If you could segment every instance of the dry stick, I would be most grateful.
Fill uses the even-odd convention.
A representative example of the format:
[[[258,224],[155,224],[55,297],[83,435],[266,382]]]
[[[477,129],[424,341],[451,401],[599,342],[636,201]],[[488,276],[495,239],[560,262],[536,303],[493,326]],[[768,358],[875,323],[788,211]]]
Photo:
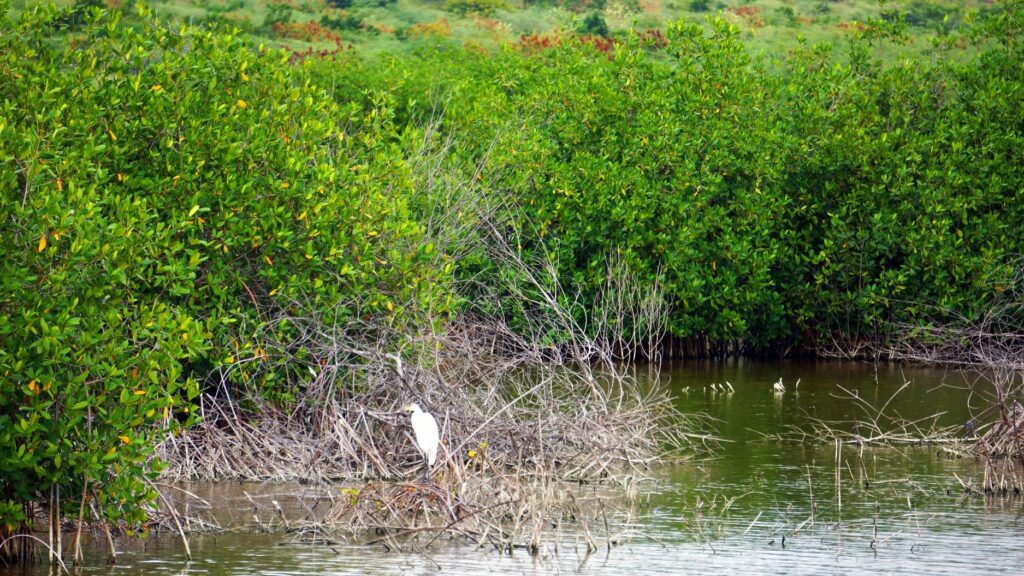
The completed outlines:
[[[81,535],[85,510],[85,506],[89,485],[89,478],[87,474],[85,477],[78,518],[73,556],[73,564],[76,565],[84,561],[81,550]]]
[[[55,523],[54,527],[56,539],[56,554],[57,558],[62,560],[63,556],[62,537],[62,525],[60,497],[60,486],[59,483],[55,485],[56,504],[55,513]]]
[[[290,530],[290,526],[288,521],[284,514],[283,510],[279,504],[277,500],[271,500],[272,504],[278,513],[279,516],[283,522],[286,530]]]
[[[463,521],[487,511],[514,503],[514,501],[508,500],[475,511],[467,515],[452,521],[442,528],[440,528],[431,540],[426,544],[425,548],[429,548],[431,544],[447,530],[455,526]],[[370,544],[375,543],[372,541],[365,544]]]
[[[544,380],[518,396],[488,418],[484,423],[479,426],[472,432],[466,436],[456,449],[449,454],[445,462],[445,466],[454,455],[461,453],[462,448],[466,445],[468,441],[472,438],[500,415],[508,410],[517,402],[535,391],[548,382]]]
[[[48,559],[49,564],[54,564],[54,527],[55,523],[54,518],[54,485],[51,485],[50,490],[48,506],[48,541],[47,543]]]
[[[167,500],[162,493],[150,480],[143,478],[146,484],[150,486],[157,494],[161,502],[168,508],[179,534],[184,547],[187,560],[191,562],[192,558],[188,539],[181,525],[177,512],[174,508]]]
[[[598,501],[600,506],[604,527],[606,532],[607,546],[608,551],[611,551],[612,543],[611,536],[610,532],[603,499]]]
[[[858,459],[860,471],[861,485],[864,489],[868,489],[869,485],[866,468],[863,455],[865,446],[862,442],[860,445],[860,449],[858,453]]]
[[[809,463],[807,466],[806,464],[808,481],[809,500],[811,523],[813,528],[815,521],[815,507],[811,471]]]
[[[877,542],[877,523],[879,508],[879,504],[876,503],[876,509],[872,519],[872,540],[869,547],[877,552],[876,546]]]
[[[794,529],[790,533],[790,537],[797,535],[811,520],[810,516],[802,522]]]
[[[117,555],[112,536],[106,519],[102,517],[94,503],[99,502],[94,489],[89,489],[93,499],[90,505],[92,512],[101,523],[103,527],[108,547],[108,564],[114,564],[117,562]]]
[[[746,536],[756,523],[763,513],[762,509],[751,522],[748,526],[747,528],[742,535],[742,536]]]
[[[835,479],[837,503],[838,504],[837,513],[838,515],[837,520],[841,525],[842,509],[841,482],[841,455],[841,444],[838,438],[836,440],[835,463]]]
[[[30,534],[14,534],[0,542],[0,550],[2,550],[9,542],[20,539],[26,539],[35,541],[44,546],[48,546],[46,542],[39,538]],[[65,573],[69,575],[72,574],[68,570],[62,559],[58,557],[55,563],[63,569]],[[52,549],[49,554],[53,554]],[[21,550],[25,550],[23,546]]]
[[[1014,400],[1012,417],[1013,427],[1013,434],[1014,442],[1019,460],[1024,466],[1024,454],[1021,447],[1020,436],[1018,432],[1018,412],[1019,404]],[[1015,466],[1012,471],[1014,475],[1014,481],[1015,487],[1020,488],[1020,477],[1016,470]],[[1011,466],[1013,466],[1012,459],[1011,460]]]

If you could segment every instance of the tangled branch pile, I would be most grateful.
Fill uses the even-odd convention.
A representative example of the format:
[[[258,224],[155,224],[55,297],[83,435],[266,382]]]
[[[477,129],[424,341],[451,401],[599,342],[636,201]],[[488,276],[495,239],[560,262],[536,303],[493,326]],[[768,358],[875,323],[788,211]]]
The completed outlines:
[[[924,325],[908,323],[897,326],[890,341],[873,347],[872,356],[921,364],[951,366],[963,371],[970,384],[973,406],[979,398],[981,408],[973,411],[972,419],[966,424],[966,434],[977,439],[972,448],[985,462],[983,489],[985,493],[1019,493],[1024,487],[1024,411],[1020,405],[1024,384],[1020,376],[1024,370],[1024,269],[1018,264],[1015,274],[1008,282],[994,286],[995,297],[977,317],[969,317],[940,309],[939,315],[952,320],[937,320]],[[959,429],[947,430],[946,437],[961,436]]]
[[[351,339],[352,331],[344,329],[316,333],[322,339],[305,368],[317,374],[306,385],[304,398],[285,412],[257,398],[227,398],[214,393],[201,396],[202,422],[180,435],[168,438],[160,447],[160,454],[169,464],[163,475],[173,478],[206,479],[224,478],[329,480],[343,478],[391,479],[409,476],[422,459],[411,440],[407,419],[397,408],[413,399],[437,417],[442,433],[441,463],[459,462],[485,450],[492,465],[525,471],[539,465],[559,470],[559,477],[585,480],[606,476],[613,470],[641,471],[666,451],[691,444],[684,419],[673,410],[667,396],[641,383],[629,373],[595,371],[591,367],[554,364],[519,342],[520,354],[510,357],[512,334],[491,326],[459,324],[449,329],[427,366],[405,364],[400,356],[365,347]],[[422,349],[439,345],[440,340],[417,343]]]
[[[633,374],[608,365],[603,370],[586,363],[552,362],[553,353],[516,335],[498,322],[454,324],[442,334],[411,342],[408,349],[422,351],[416,363],[385,351],[385,343],[396,336],[361,326],[327,327],[312,318],[287,318],[289,323],[303,330],[303,348],[312,351],[301,370],[316,374],[307,382],[303,398],[285,413],[256,398],[227,398],[212,394],[202,396],[203,422],[160,445],[158,454],[167,462],[166,477],[196,479],[361,480],[369,483],[348,493],[329,515],[308,529],[314,534],[342,529],[351,535],[376,534],[392,538],[445,531],[504,546],[536,545],[541,529],[566,526],[570,517],[587,535],[598,513],[608,518],[606,500],[574,494],[568,481],[629,486],[665,455],[680,455],[700,448],[707,437],[698,432],[706,425],[699,417],[686,418],[673,409],[668,397]],[[415,477],[423,464],[406,418],[397,408],[413,399],[437,417],[441,431],[441,448],[431,483],[415,484],[391,481]],[[270,358],[234,366],[255,373]],[[562,358],[575,357],[564,348]],[[278,362],[301,362],[281,357]]]
[[[939,425],[942,412],[915,419],[906,418],[891,408],[891,403],[912,384],[907,381],[879,406],[862,396],[856,391],[837,385],[839,392],[832,395],[835,399],[852,404],[862,413],[861,417],[846,421],[828,421],[813,417],[809,418],[810,428],[806,430],[795,428],[791,430],[796,437],[863,446],[882,445],[942,445],[948,452],[959,453],[964,440],[959,426]]]

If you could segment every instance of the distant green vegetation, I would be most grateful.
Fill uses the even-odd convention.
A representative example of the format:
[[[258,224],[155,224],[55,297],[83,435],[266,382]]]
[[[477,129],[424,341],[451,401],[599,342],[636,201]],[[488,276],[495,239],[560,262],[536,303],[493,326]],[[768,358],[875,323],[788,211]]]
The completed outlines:
[[[718,15],[737,28],[739,41],[750,50],[780,56],[797,47],[801,38],[811,43],[827,42],[841,47],[871,19],[902,14],[910,26],[904,43],[888,46],[882,57],[919,56],[930,51],[928,35],[957,28],[972,11],[993,11],[993,3],[983,0],[895,0],[883,3],[875,0],[416,0],[152,0],[146,3],[160,17],[198,25],[224,25],[238,28],[244,36],[299,52],[333,50],[337,44],[370,55],[410,50],[425,36],[433,42],[494,48],[502,44],[517,43],[522,35],[549,35],[567,31],[594,30],[603,35],[621,35],[631,30],[665,30],[669,23],[682,18],[703,24],[705,16]],[[130,11],[132,0],[57,0],[65,5],[97,5]],[[29,0],[12,0],[16,11],[36,3]]]
[[[303,395],[304,367],[286,363],[256,373],[225,369],[244,358],[304,358],[306,343],[283,316],[318,316],[329,324],[355,320],[392,329],[440,326],[464,312],[491,313],[520,328],[532,311],[521,269],[493,257],[486,244],[500,236],[527,262],[552,262],[551,287],[583,327],[601,311],[609,261],[622,262],[642,286],[661,285],[669,305],[668,334],[759,353],[884,337],[894,321],[928,323],[937,309],[968,317],[1012,288],[1024,244],[1024,70],[1021,2],[998,4],[971,20],[952,12],[922,10],[930,22],[954,13],[930,41],[889,12],[856,27],[849,46],[800,42],[770,59],[751,55],[751,26],[723,12],[700,24],[680,20],[660,30],[624,33],[609,4],[581,20],[581,32],[536,33],[493,51],[449,42],[470,20],[416,19],[385,2],[346,12],[325,11],[320,3],[269,6],[253,15],[241,36],[219,26],[187,27],[120,9],[104,12],[80,6],[4,9],[0,27],[0,420],[0,536],[29,529],[28,502],[57,495],[65,515],[75,518],[85,485],[95,492],[104,516],[139,525],[154,442],[193,420],[191,401],[201,389],[247,390],[285,407]],[[285,39],[319,29],[345,35],[355,28],[368,45],[377,38],[408,47],[388,57],[267,49],[251,36]],[[477,237],[433,243],[432,209],[465,187],[496,213],[457,212]],[[195,6],[157,2],[156,12],[202,23],[248,17],[247,4],[239,0]],[[811,3],[757,5],[780,26],[796,25]],[[885,51],[910,41],[928,46],[928,58],[892,60]],[[531,3],[514,12],[490,3],[496,17],[567,10]],[[378,26],[385,14],[406,14],[390,32]],[[819,3],[839,15],[862,3]],[[551,332],[543,342],[557,347],[564,335]],[[681,10],[718,10],[694,1]]]
[[[1024,249],[1024,228],[1015,224],[1022,214],[1024,118],[1018,111],[1024,95],[1019,6],[964,36],[939,37],[935,60],[881,64],[872,46],[901,41],[901,26],[877,18],[842,58],[827,46],[802,45],[777,67],[751,58],[738,29],[722,18],[713,20],[711,32],[688,22],[671,26],[665,36],[634,36],[612,47],[588,40],[482,55],[460,50],[427,51],[383,69],[373,65],[347,75],[341,101],[356,99],[361,88],[389,85],[396,99],[400,121],[416,124],[441,104],[446,111],[443,127],[458,136],[457,148],[471,166],[483,165],[495,188],[515,199],[515,212],[509,217],[526,251],[556,261],[561,277],[582,288],[582,298],[567,294],[584,322],[598,304],[610,254],[618,255],[650,286],[658,277],[673,307],[668,330],[674,337],[732,344],[748,351],[783,350],[792,345],[882,338],[893,321],[921,322],[946,314],[971,316],[1010,287]],[[484,259],[461,261],[471,275],[508,275]],[[960,51],[992,47],[964,64]],[[338,77],[328,66],[322,78]]]

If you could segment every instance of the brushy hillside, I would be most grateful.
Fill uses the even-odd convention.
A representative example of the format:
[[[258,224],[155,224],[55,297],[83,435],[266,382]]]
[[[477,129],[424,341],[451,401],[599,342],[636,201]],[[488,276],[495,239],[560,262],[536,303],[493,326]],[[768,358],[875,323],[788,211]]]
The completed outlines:
[[[155,0],[146,4],[160,17],[190,24],[220,24],[238,28],[245,36],[299,52],[353,49],[362,54],[393,53],[412,49],[421,41],[492,48],[528,37],[575,32],[615,37],[629,31],[665,30],[669,23],[683,18],[702,23],[709,17],[720,16],[738,28],[741,42],[753,52],[780,56],[797,47],[800,40],[845,45],[850,37],[862,32],[871,19],[904,17],[909,27],[906,43],[887,47],[884,57],[921,56],[930,52],[929,35],[956,29],[974,14],[994,11],[993,3],[983,0],[897,0],[880,4],[877,0],[407,0]],[[60,0],[60,5],[130,8],[133,3],[127,0]],[[12,0],[16,11],[35,4],[31,0]]]

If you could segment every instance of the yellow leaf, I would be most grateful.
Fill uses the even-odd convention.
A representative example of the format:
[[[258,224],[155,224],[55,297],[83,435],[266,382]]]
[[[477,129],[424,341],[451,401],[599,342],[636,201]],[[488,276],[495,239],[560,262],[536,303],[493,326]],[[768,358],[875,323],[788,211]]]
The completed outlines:
[[[273,266],[273,262],[269,256],[265,255],[264,258],[267,264],[271,266]]]
[[[374,231],[370,231],[368,234],[368,236],[372,237],[376,237],[378,234],[378,232]]]
[[[47,244],[47,235],[43,234],[45,235],[42,235],[39,241],[37,251],[41,252],[46,248]]]
[[[143,390],[136,390],[132,393],[137,396],[145,395],[147,391]]]
[[[163,418],[166,419],[167,419],[169,414],[169,410],[168,407],[165,406],[163,409]]]
[[[158,84],[154,84],[156,85],[151,86],[150,90],[154,92],[159,92],[162,90],[162,86]]]
[[[29,390],[35,393],[38,389],[37,381],[35,380],[31,380],[28,386]]]
[[[118,182],[124,182],[125,178],[125,174],[121,172],[118,172],[116,175]]]
[[[241,109],[245,109],[247,107],[247,103],[244,100],[240,99],[236,102],[237,107]]]
[[[191,217],[197,213],[200,208],[197,204],[190,209],[190,210],[187,217]]]
[[[125,445],[131,444],[131,439],[128,437],[124,435],[119,435],[118,437],[121,441],[122,443],[127,444]]]
[[[282,189],[286,189],[290,188],[290,184],[287,182],[283,182],[280,184],[280,188]]]
[[[248,81],[249,79],[249,78],[246,74],[242,73],[241,76],[242,81]]]
[[[63,191],[63,187],[62,180],[61,178],[58,178],[56,183],[58,191]]]
[[[117,139],[116,135],[109,129],[108,130],[108,134],[112,141],[116,141]]]
[[[393,309],[394,307],[392,302],[388,301],[386,305],[386,306],[389,311],[393,311]]]

